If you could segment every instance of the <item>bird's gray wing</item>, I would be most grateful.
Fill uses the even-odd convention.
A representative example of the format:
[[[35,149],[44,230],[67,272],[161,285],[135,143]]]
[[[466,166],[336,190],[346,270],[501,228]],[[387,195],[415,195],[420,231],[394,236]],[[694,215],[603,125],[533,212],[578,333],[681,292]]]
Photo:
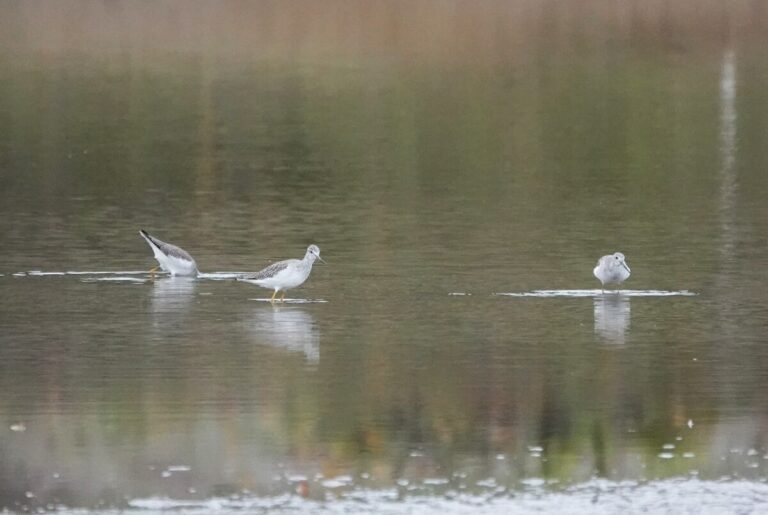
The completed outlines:
[[[249,280],[261,280],[269,278],[274,276],[278,273],[288,267],[289,261],[280,261],[270,265],[258,272],[242,276],[242,279]]]
[[[189,261],[195,261],[189,253],[177,246],[164,242],[149,234],[145,231],[141,231],[142,234],[149,243],[159,249],[165,255]]]

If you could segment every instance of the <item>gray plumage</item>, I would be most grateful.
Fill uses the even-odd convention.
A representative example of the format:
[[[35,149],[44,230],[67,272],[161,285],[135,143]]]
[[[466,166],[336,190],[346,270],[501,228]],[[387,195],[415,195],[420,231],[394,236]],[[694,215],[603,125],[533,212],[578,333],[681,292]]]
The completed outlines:
[[[602,256],[598,261],[596,266],[593,270],[594,276],[600,280],[603,287],[609,283],[615,283],[619,284],[629,278],[631,271],[625,260],[625,256],[620,252],[613,253],[615,254]]]
[[[281,302],[285,296],[285,291],[299,286],[304,283],[310,274],[314,261],[317,260],[324,262],[320,255],[320,249],[315,245],[310,245],[307,249],[306,253],[303,259],[291,259],[277,262],[270,265],[258,272],[241,276],[239,279],[250,282],[265,288],[273,289],[274,291],[270,301],[273,302],[278,291],[283,291]]]
[[[149,243],[155,246],[165,255],[193,262],[195,261],[190,254],[184,250],[172,244],[164,242],[149,234],[145,230],[140,230],[141,233]]]
[[[259,280],[266,279],[272,277],[276,275],[281,271],[287,268],[287,267],[291,261],[300,261],[298,260],[286,260],[284,261],[276,262],[259,271],[255,273],[244,275],[240,278],[246,280]]]
[[[196,276],[199,274],[196,263],[190,254],[179,247],[162,241],[152,236],[143,230],[140,230],[140,234],[146,241],[152,250],[154,256],[161,268],[172,275],[187,276]]]

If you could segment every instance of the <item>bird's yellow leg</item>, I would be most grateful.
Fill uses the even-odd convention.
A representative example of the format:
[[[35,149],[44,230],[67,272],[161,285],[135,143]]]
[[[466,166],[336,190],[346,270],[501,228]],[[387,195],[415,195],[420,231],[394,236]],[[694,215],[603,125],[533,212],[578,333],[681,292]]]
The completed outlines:
[[[286,294],[285,289],[282,293],[281,298],[281,302],[285,302],[285,296]]]
[[[155,272],[159,270],[160,267],[158,266],[156,266],[150,270],[149,273],[152,278],[154,278],[154,276]]]
[[[274,303],[276,294],[277,294],[278,290],[275,290],[270,300],[271,303]]]

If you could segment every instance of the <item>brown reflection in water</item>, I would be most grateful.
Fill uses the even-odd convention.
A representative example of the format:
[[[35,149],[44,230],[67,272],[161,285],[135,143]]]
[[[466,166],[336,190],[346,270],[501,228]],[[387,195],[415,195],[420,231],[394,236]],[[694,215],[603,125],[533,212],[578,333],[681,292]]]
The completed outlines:
[[[609,48],[608,42],[683,50],[690,45],[712,44],[718,47],[726,38],[762,37],[767,14],[761,3],[745,0],[728,2],[687,0],[650,2],[646,1],[565,3],[553,0],[491,1],[480,3],[461,1],[374,1],[363,4],[341,1],[319,3],[307,0],[252,2],[217,2],[173,0],[160,4],[124,1],[83,0],[70,2],[29,1],[7,4],[3,8],[1,45],[20,53],[30,52],[52,57],[70,53],[103,54],[122,54],[139,63],[150,64],[159,56],[172,52],[202,52],[209,58],[229,57],[239,59],[285,58],[311,61],[325,59],[346,61],[394,58],[401,63],[436,63],[496,66],[502,61],[524,59],[540,50],[567,52],[575,44],[598,44]]]
[[[334,489],[313,478],[352,474],[352,484],[391,488],[397,479],[448,481],[434,492],[491,477],[511,489],[530,476],[574,482],[594,476],[642,479],[700,471],[703,476],[766,477],[765,464],[748,451],[765,448],[764,285],[740,274],[739,249],[760,252],[760,241],[729,233],[735,226],[763,230],[762,56],[767,14],[761,2],[678,1],[674,2],[189,2],[12,2],[0,6],[3,130],[0,135],[2,263],[13,271],[26,267],[138,267],[149,259],[132,226],[147,217],[190,248],[205,269],[258,269],[267,259],[287,257],[321,232],[337,264],[313,273],[309,286],[332,300],[320,310],[254,307],[240,285],[157,282],[132,291],[3,277],[0,504],[60,502],[91,506],[139,496],[205,497],[249,490],[263,495],[295,489],[291,473],[307,477],[310,497]],[[702,289],[696,301],[635,302],[629,339],[627,305],[489,300],[487,292],[590,285],[593,249],[619,238],[633,243],[637,286]],[[447,299],[446,291],[475,291],[471,298]],[[753,161],[736,181],[737,159]],[[745,287],[717,302],[734,281]],[[751,93],[744,115],[738,109],[740,95]],[[675,458],[658,457],[672,443]],[[719,154],[722,174],[710,174]]]

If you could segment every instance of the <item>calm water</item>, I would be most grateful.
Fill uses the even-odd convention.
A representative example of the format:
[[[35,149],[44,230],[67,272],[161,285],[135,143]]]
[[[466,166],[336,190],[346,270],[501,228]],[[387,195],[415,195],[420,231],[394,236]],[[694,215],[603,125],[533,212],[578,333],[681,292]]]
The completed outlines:
[[[611,8],[594,1],[575,7],[563,2],[371,4],[252,4],[167,2],[160,6],[116,2],[4,3],[0,10],[0,507],[220,511],[460,512],[537,511],[758,511],[768,503],[768,286],[764,272],[768,247],[768,13],[755,3],[682,2],[669,8],[631,1]],[[231,272],[256,271],[275,259],[301,258],[308,243],[318,243],[328,264],[317,264],[307,284],[288,295],[301,301],[274,307],[262,300],[271,292],[231,280]],[[148,277],[155,262],[138,229],[188,249],[206,274],[198,280]],[[623,294],[600,295],[592,271],[598,256],[622,250],[633,271]]]

